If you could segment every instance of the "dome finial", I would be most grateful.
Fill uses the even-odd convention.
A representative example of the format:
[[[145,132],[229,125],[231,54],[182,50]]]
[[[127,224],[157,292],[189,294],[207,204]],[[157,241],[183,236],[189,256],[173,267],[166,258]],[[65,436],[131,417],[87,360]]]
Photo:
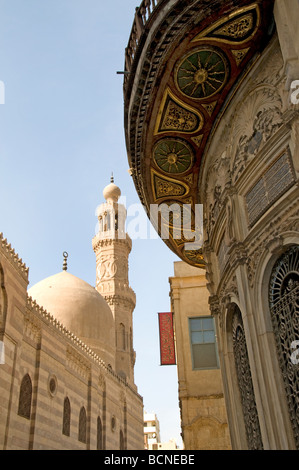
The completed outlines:
[[[67,262],[68,254],[65,250],[63,253],[64,260],[63,263],[63,271],[67,271]]]
[[[113,173],[112,171],[110,182],[113,183],[114,183],[114,178]]]
[[[106,198],[107,203],[108,201],[117,202],[119,198],[121,195],[121,191],[119,187],[114,183],[114,177],[112,172],[111,180],[110,184],[104,188],[103,193],[105,200]]]

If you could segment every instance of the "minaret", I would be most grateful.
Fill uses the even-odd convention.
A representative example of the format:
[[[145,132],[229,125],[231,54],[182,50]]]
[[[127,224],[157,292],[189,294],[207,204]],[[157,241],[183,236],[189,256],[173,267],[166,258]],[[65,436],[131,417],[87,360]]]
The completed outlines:
[[[132,245],[131,237],[125,232],[126,210],[123,205],[118,203],[121,193],[120,188],[114,184],[113,175],[110,184],[104,188],[103,194],[106,202],[100,205],[97,210],[98,224],[98,232],[92,241],[93,249],[96,255],[96,288],[101,295],[106,299],[113,313],[115,322],[116,352],[115,364],[117,373],[128,381],[132,386],[134,383],[134,375],[135,353],[133,346],[133,322],[132,317],[136,302],[135,294],[129,285],[128,274],[128,260]]]

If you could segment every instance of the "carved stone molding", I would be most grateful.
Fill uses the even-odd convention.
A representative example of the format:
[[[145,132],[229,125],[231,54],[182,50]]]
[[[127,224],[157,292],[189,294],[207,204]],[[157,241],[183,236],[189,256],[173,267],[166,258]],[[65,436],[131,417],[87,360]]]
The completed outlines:
[[[213,231],[217,220],[221,211],[224,206],[224,191],[231,186],[230,158],[225,150],[218,159],[216,159],[209,169],[207,177],[207,183],[205,193],[206,221],[206,227],[207,237],[209,241]]]
[[[246,264],[247,264],[249,284],[252,288],[253,287],[258,266],[262,256],[266,251],[272,253],[279,253],[282,251],[283,241],[283,234],[290,232],[298,232],[299,237],[299,210],[293,210],[297,208],[297,202],[294,202],[287,212],[283,214],[284,220],[279,216],[272,220],[265,228],[262,234],[253,241],[252,242],[249,247],[249,253]]]
[[[41,339],[41,322],[37,319],[35,315],[28,311],[27,311],[25,315],[24,328],[24,337],[31,340],[34,344],[39,344]]]
[[[103,374],[99,374],[98,381],[98,388],[103,391],[105,390],[106,386],[106,382],[104,377]]]
[[[230,139],[233,157],[231,161],[231,170],[233,183],[236,182],[251,161],[257,154],[261,150],[263,146],[283,124],[282,113],[282,100],[277,90],[274,86],[265,84],[251,90],[242,102],[234,119],[232,127],[233,130]]]
[[[131,289],[128,289],[127,295],[123,295],[113,294],[111,295],[103,293],[102,294],[109,306],[118,306],[120,305],[125,307],[126,308],[130,309],[134,309],[136,301],[136,297],[134,293]]]
[[[79,353],[73,348],[72,347],[68,345],[66,351],[66,362],[67,366],[86,379],[90,376],[91,366],[89,362]]]
[[[111,259],[111,256],[106,255],[108,256],[101,256],[100,260],[97,267],[97,271],[98,279],[101,280],[106,280],[114,278],[116,274],[118,267],[117,262],[115,259]]]
[[[211,312],[213,316],[218,316],[220,313],[220,308],[219,297],[216,295],[212,296],[210,296],[209,300],[209,304]]]

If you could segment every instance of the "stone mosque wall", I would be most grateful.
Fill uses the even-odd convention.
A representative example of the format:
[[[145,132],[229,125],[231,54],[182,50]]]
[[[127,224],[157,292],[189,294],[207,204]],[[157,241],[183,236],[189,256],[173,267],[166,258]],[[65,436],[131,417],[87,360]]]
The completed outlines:
[[[79,449],[143,449],[143,408],[142,399],[135,386],[130,385],[105,364],[88,346],[56,320],[52,315],[41,308],[27,295],[28,269],[1,234],[0,243],[0,254],[1,294],[0,298],[2,363],[0,365],[0,445],[2,449]]]

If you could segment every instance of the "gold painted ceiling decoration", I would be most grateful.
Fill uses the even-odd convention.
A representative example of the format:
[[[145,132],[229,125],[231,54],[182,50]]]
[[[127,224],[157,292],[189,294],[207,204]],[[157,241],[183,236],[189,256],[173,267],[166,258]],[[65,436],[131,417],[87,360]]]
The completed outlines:
[[[175,74],[176,85],[178,89],[182,94],[195,100],[197,100],[209,98],[220,92],[227,81],[229,73],[229,68],[227,59],[221,51],[211,47],[203,46],[198,48],[185,56],[178,65]]]
[[[178,219],[175,224],[169,213],[161,217],[156,228],[159,233],[166,227],[169,231],[169,239],[164,241],[183,260],[194,266],[204,267],[202,251],[198,243],[185,244],[187,240],[198,242],[202,239],[202,228],[198,224],[197,212],[199,171],[202,158],[207,142],[214,129],[215,122],[227,101],[246,68],[250,65],[256,53],[262,50],[269,38],[265,26],[270,19],[272,8],[271,0],[259,0],[252,4],[237,8],[223,16],[212,21],[208,18],[195,28],[177,48],[173,50],[171,67],[165,67],[163,74],[159,79],[158,91],[153,96],[153,105],[149,119],[152,124],[147,131],[144,153],[145,157],[143,174],[148,196],[147,206],[154,204],[160,207],[170,207],[176,204],[179,209],[174,218]],[[190,226],[188,230],[182,228],[187,219],[183,209],[189,205]]]
[[[177,131],[183,133],[193,133],[200,130],[203,126],[204,120],[203,116],[195,109],[187,106],[176,98],[169,89],[167,89],[160,110],[159,115],[157,119],[155,132],[156,134],[161,133]]]
[[[168,138],[163,140],[158,141],[153,150],[153,157],[156,164],[161,170],[168,174],[180,174],[184,173],[189,170],[192,166],[194,159],[193,152],[192,148],[188,144],[188,143],[178,139],[172,138]]]

